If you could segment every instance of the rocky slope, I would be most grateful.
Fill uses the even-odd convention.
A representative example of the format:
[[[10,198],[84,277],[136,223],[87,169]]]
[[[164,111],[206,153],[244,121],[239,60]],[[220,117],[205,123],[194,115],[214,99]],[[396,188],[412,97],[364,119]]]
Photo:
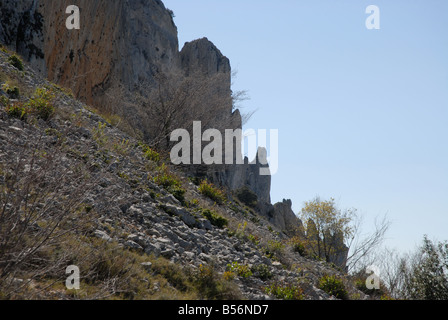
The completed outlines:
[[[188,105],[191,114],[196,114],[195,120],[202,121],[205,128],[228,129],[237,129],[242,127],[242,119],[239,111],[233,108],[231,96],[231,70],[230,61],[206,38],[196,40],[188,43],[179,51],[177,32],[171,13],[160,0],[102,1],[81,0],[76,3],[81,11],[81,30],[67,30],[65,22],[68,16],[64,10],[73,3],[67,0],[5,0],[0,3],[0,42],[21,55],[42,75],[54,82],[70,89],[79,100],[111,113],[120,115],[135,130],[140,130],[147,140],[154,138],[154,129],[149,124],[152,118],[145,105],[138,101],[131,101],[137,96],[147,97],[160,81],[161,74],[171,83],[190,77],[205,77],[206,82],[215,76],[215,104],[205,97],[207,105],[196,100]],[[233,190],[248,185],[264,202],[269,203],[270,181],[253,174],[259,169],[245,165],[238,168],[234,166],[221,166],[207,171],[208,178]]]
[[[147,124],[154,118],[145,105],[140,102],[129,102],[137,95],[147,95],[160,81],[159,75],[168,76],[168,83],[187,77],[213,79],[213,99],[204,97],[202,101],[193,100],[188,106],[189,113],[197,115],[195,119],[203,122],[204,128],[229,129],[241,129],[242,119],[239,110],[234,110],[231,95],[231,62],[206,37],[188,43],[179,51],[177,32],[171,13],[160,0],[140,0],[107,2],[82,0],[77,3],[81,10],[81,30],[66,30],[65,20],[68,16],[64,11],[71,1],[47,0],[5,0],[0,3],[0,42],[21,55],[42,75],[54,82],[70,89],[79,100],[119,116],[134,130],[141,131],[147,141],[154,138],[154,128]],[[190,166],[186,170],[197,176],[202,174],[212,181],[234,191],[247,187],[258,196],[258,212],[273,222],[280,221],[282,229],[286,220],[293,222],[294,216],[291,209],[275,211],[281,206],[272,206],[270,198],[271,177],[258,175],[261,164],[250,163],[247,158],[244,165],[230,165],[198,167]]]
[[[220,204],[199,192],[199,187],[174,168],[167,169],[162,160],[154,156],[145,145],[117,129],[85,104],[73,98],[69,91],[53,84],[42,78],[27,65],[23,72],[12,66],[7,49],[0,53],[0,80],[2,87],[0,94],[0,177],[3,193],[11,196],[1,198],[3,210],[21,215],[28,212],[20,203],[28,203],[28,192],[18,202],[12,201],[21,194],[20,184],[15,184],[10,181],[24,181],[36,171],[42,173],[34,183],[27,183],[31,194],[48,191],[45,197],[37,198],[27,205],[41,213],[44,207],[52,212],[47,216],[41,214],[27,232],[33,235],[30,239],[45,231],[52,218],[63,212],[63,222],[56,227],[63,231],[77,221],[88,217],[83,233],[68,232],[75,235],[75,248],[92,248],[99,245],[115,246],[115,251],[120,252],[111,260],[120,261],[130,252],[136,256],[131,261],[141,261],[144,275],[131,276],[126,282],[144,285],[145,298],[175,298],[187,290],[178,284],[184,280],[162,271],[159,258],[169,262],[171,270],[190,270],[181,274],[204,275],[204,266],[213,266],[218,278],[224,277],[234,291],[230,298],[269,299],[278,297],[271,291],[267,290],[270,286],[299,287],[304,299],[335,299],[317,287],[320,279],[325,274],[338,276],[344,283],[351,298],[366,298],[364,294],[355,288],[352,281],[346,274],[323,262],[308,259],[293,250],[288,236],[276,226],[284,224],[286,229],[292,221],[284,220],[274,224],[234,197]],[[10,284],[20,287],[14,291],[21,298],[20,290],[24,290],[23,296],[66,299],[79,297],[60,287],[61,280],[52,273],[63,271],[67,264],[82,263],[77,255],[61,258],[60,271],[47,268],[38,275],[33,275],[31,266],[37,267],[67,251],[61,250],[62,237],[59,242],[38,247],[26,265],[17,265],[13,275],[5,274]],[[26,103],[36,98],[36,88],[44,88],[55,95],[50,101],[55,110],[47,117],[28,108],[22,113],[13,113],[13,106],[34,105]],[[122,275],[121,271],[113,283],[108,277],[98,278],[82,284],[90,288],[83,298],[92,298],[90,294],[98,286],[107,286],[109,297],[125,298],[131,295],[115,288]],[[174,175],[186,193],[179,197],[178,189],[169,188],[158,180],[161,172]],[[228,225],[216,223],[216,217],[226,219]],[[285,201],[279,210],[288,211],[289,203]],[[162,290],[170,290],[165,296],[156,296]],[[77,200],[76,205],[65,205],[70,200]],[[204,214],[205,210],[214,211],[213,216]],[[86,249],[89,254],[103,250]],[[97,262],[88,268],[98,269]],[[244,271],[246,267],[252,270],[250,274]],[[12,90],[13,85],[19,92]]]

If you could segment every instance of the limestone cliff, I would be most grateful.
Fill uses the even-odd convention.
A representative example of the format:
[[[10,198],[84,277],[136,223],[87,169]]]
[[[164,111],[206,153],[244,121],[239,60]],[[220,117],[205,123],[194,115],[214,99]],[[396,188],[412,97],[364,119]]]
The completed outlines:
[[[77,97],[88,103],[100,103],[106,88],[117,81],[131,89],[142,81],[151,81],[155,72],[160,69],[165,70],[176,67],[179,63],[178,52],[177,29],[170,14],[161,1],[134,0],[130,1],[102,1],[80,0],[74,2],[81,10],[81,30],[68,30],[65,23],[67,18],[66,9],[74,1],[62,0],[6,0],[1,3],[2,17],[0,35],[0,41],[9,46],[27,59],[52,81],[71,88]],[[13,17],[10,22],[6,20],[7,15]]]
[[[71,88],[76,97],[86,103],[96,105],[109,104],[109,108],[114,110],[121,109],[121,115],[137,117],[136,126],[144,126],[145,118],[137,116],[134,109],[126,113],[123,100],[109,96],[117,88],[122,88],[131,96],[138,91],[155,85],[158,81],[155,75],[162,73],[188,77],[199,73],[208,77],[219,75],[223,80],[215,87],[214,95],[223,96],[223,105],[218,109],[214,108],[208,112],[212,117],[207,126],[219,129],[237,129],[243,127],[240,112],[234,109],[231,97],[231,69],[230,62],[211,41],[205,38],[186,43],[183,49],[179,51],[177,32],[171,13],[160,0],[121,0],[111,1],[89,0],[1,0],[0,5],[0,42],[22,55],[31,65],[50,80],[63,86]],[[203,173],[207,177],[231,190],[235,190],[247,186],[257,195],[259,211],[262,215],[267,216],[283,230],[288,231],[291,227],[291,212],[283,205],[271,206],[270,193],[271,177],[259,175],[260,164],[250,164],[247,158],[243,165],[226,165],[210,167],[190,167],[195,174]],[[65,11],[70,4],[80,7],[81,26],[80,30],[68,30],[65,25],[68,15]],[[141,112],[148,112],[140,105]]]

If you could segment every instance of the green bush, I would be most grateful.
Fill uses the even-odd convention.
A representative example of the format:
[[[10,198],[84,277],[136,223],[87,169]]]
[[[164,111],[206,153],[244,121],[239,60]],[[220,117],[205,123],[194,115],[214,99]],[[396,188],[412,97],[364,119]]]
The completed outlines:
[[[171,173],[168,168],[165,164],[162,164],[161,166],[157,168],[157,174],[153,179],[156,184],[165,188],[176,186],[180,187],[181,185],[180,181],[178,180],[176,176]]]
[[[182,202],[186,201],[184,195],[186,191],[182,186],[181,181],[174,174],[170,172],[168,167],[164,164],[163,164],[157,168],[157,175],[153,179],[155,183],[164,188],[169,192],[177,199]]]
[[[170,187],[166,190],[169,192],[178,200],[183,203],[185,200],[185,196],[186,190],[181,187],[177,186],[173,186],[171,187]]]
[[[147,145],[143,143],[139,143],[139,145],[142,149],[144,153],[146,158],[151,161],[158,163],[160,160],[161,159],[160,154],[153,149]]]
[[[273,275],[270,270],[270,269],[267,265],[262,264],[258,265],[252,266],[251,270],[254,276],[264,281],[267,280],[271,279],[273,276]]]
[[[22,120],[26,120],[26,118],[29,112],[29,109],[22,103],[15,103],[8,106],[7,106],[5,110],[8,116],[12,118],[16,118]]]
[[[9,98],[3,95],[0,95],[0,105],[7,107],[9,104]]]
[[[21,58],[14,54],[8,58],[8,62],[13,66],[19,70],[22,71],[24,70],[24,67],[23,62]]]
[[[366,285],[366,279],[360,278],[359,278],[355,280],[355,287],[359,290],[368,295],[372,296],[376,294],[378,290],[374,289],[368,289]]]
[[[51,118],[55,111],[53,104],[55,97],[53,91],[45,88],[37,88],[34,94],[26,104],[29,108],[37,117],[42,119],[46,121]]]
[[[283,255],[285,246],[281,241],[270,240],[265,248],[265,254],[270,258],[279,258]]]
[[[236,195],[239,200],[244,204],[248,206],[253,208],[257,205],[258,199],[257,195],[251,191],[248,187],[244,187],[236,191]]]
[[[202,215],[208,219],[211,223],[213,225],[219,228],[223,228],[228,225],[228,220],[215,212],[208,209],[206,209],[202,211]]]
[[[199,295],[201,299],[216,300],[240,300],[243,298],[236,284],[226,279],[218,274],[216,270],[213,266],[208,266],[200,265],[199,269],[196,275],[194,282]]]
[[[255,245],[259,245],[260,241],[259,237],[255,236],[256,235],[249,234],[247,237],[247,239]]]
[[[275,296],[277,299],[286,300],[302,300],[304,299],[304,295],[303,291],[300,287],[289,284],[274,283],[269,287],[265,290],[267,294]]]
[[[219,204],[223,204],[226,200],[226,197],[223,191],[214,186],[213,184],[209,183],[205,180],[203,180],[200,185],[198,189],[199,192],[205,196],[206,196],[212,200]]]
[[[10,85],[6,83],[2,85],[2,88],[9,97],[9,98],[14,99],[18,99],[20,96],[20,89],[16,86],[10,86]]]
[[[248,278],[254,274],[252,272],[248,265],[241,265],[237,262],[233,262],[232,264],[228,264],[227,266],[227,270],[238,275],[239,276],[244,278]]]
[[[6,107],[6,111],[9,116],[23,120],[27,120],[26,119],[28,115],[33,115],[46,121],[50,119],[54,113],[55,109],[53,103],[55,97],[52,92],[44,88],[37,88],[33,96],[29,100],[28,102],[24,103],[21,102],[15,103]]]
[[[324,275],[319,281],[319,283],[318,287],[322,290],[338,299],[340,299],[344,300],[348,299],[348,293],[341,279],[335,276]]]
[[[192,280],[186,273],[179,264],[172,263],[164,258],[159,258],[154,260],[151,268],[155,274],[161,275],[175,288],[183,292],[187,291],[192,290]]]
[[[298,237],[297,236],[290,239],[289,242],[292,247],[293,251],[300,254],[300,256],[306,257],[308,255],[305,242]]]

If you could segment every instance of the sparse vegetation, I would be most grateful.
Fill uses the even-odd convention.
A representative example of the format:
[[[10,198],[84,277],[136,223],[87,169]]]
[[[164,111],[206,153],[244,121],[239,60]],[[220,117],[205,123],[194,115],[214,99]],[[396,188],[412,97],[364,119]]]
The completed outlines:
[[[23,71],[24,69],[23,61],[22,60],[18,55],[14,54],[8,58],[8,61],[9,63],[20,71]]]
[[[18,99],[20,96],[20,89],[16,86],[12,86],[7,83],[6,83],[2,85],[2,90],[12,99]]]
[[[16,103],[8,104],[5,110],[8,116],[12,118],[16,118],[22,120],[26,120],[26,118],[29,112],[29,108],[26,107],[23,103],[19,102],[14,102]]]
[[[248,265],[242,264],[237,263],[239,262],[232,262],[232,263],[227,265],[227,271],[229,271],[243,278],[248,278],[252,276],[253,274],[251,270]]]
[[[302,256],[304,256],[304,257],[308,255],[306,247],[306,242],[299,237],[300,236],[296,236],[294,237],[293,237],[288,241],[289,243],[292,247],[294,252],[298,253]]]
[[[170,171],[168,167],[164,163],[156,169],[156,175],[154,178],[154,182],[164,188],[169,192],[173,194],[179,201],[183,202],[185,199],[184,195],[186,191],[182,186],[182,184],[178,177]]]
[[[236,197],[244,204],[252,208],[256,207],[258,200],[258,198],[256,194],[252,192],[247,186],[244,187],[236,191]]]
[[[140,142],[139,145],[142,149],[144,153],[146,158],[151,161],[157,163],[161,160],[160,154],[146,144],[142,142]]]
[[[269,240],[267,245],[265,248],[265,253],[269,258],[274,259],[281,259],[281,256],[282,258],[284,252],[285,246],[281,241],[271,240]]]
[[[53,93],[44,88],[37,88],[35,92],[31,98],[26,102],[16,101],[10,104],[9,101],[4,101],[8,103],[5,110],[10,117],[17,118],[23,120],[27,120],[29,116],[33,116],[37,118],[40,118],[46,121],[50,119],[54,115],[55,109],[53,103],[55,97]]]
[[[224,192],[212,184],[205,180],[203,181],[202,181],[198,188],[198,191],[205,196],[216,202],[217,204],[221,204],[225,203],[226,199]]]
[[[283,283],[279,283],[275,282],[265,289],[266,293],[273,296],[278,299],[285,300],[303,300],[304,298],[303,290],[298,286],[296,285]]]
[[[256,265],[252,266],[251,270],[254,276],[264,281],[271,279],[273,276],[273,275],[268,266],[264,264],[258,264],[260,265]]]
[[[319,280],[319,284],[318,287],[330,295],[334,296],[335,298],[344,300],[348,299],[348,293],[343,282],[343,280],[335,276],[331,275],[325,275]]]
[[[31,112],[35,114],[40,118],[44,120],[48,120],[54,115],[55,109],[53,103],[55,98],[55,94],[50,90],[43,88],[37,88],[34,94],[26,104],[29,108]]]
[[[194,283],[198,291],[199,297],[200,299],[217,300],[237,300],[242,298],[242,296],[236,285],[228,276],[225,278],[219,275],[213,265],[200,265],[199,269],[195,277]]]
[[[204,209],[206,210],[202,210],[202,215],[208,219],[211,223],[213,225],[219,228],[223,228],[228,225],[228,220],[217,213],[209,209]]]

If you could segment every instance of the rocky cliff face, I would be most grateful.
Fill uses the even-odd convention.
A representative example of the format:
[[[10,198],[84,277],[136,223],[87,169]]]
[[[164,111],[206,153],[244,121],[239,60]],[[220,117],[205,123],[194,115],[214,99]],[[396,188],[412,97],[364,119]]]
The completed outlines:
[[[100,103],[106,88],[118,82],[131,89],[143,81],[152,81],[155,71],[176,68],[179,64],[177,30],[170,14],[161,1],[134,0],[130,1],[94,1],[84,0],[76,1],[76,5],[80,8],[81,30],[67,30],[66,25],[66,9],[74,1],[46,0],[25,0],[17,1],[7,0],[1,4],[2,17],[13,16],[11,21],[1,20],[0,41],[23,56],[51,80],[72,89],[77,97],[88,103]]]
[[[80,8],[81,30],[67,30],[66,25],[67,14],[65,9],[74,3],[69,0],[3,0],[0,4],[0,42],[22,55],[36,69],[50,80],[71,89],[77,98],[86,103],[97,105],[108,104],[111,109],[123,109],[119,97],[110,99],[110,93],[119,87],[130,93],[153,86],[157,83],[156,74],[161,73],[174,74],[187,77],[199,73],[208,77],[219,75],[224,79],[215,89],[215,94],[223,97],[224,105],[218,110],[209,110],[214,117],[207,126],[219,129],[237,129],[242,127],[241,115],[238,110],[233,110],[231,98],[231,69],[230,62],[211,41],[205,38],[186,43],[183,49],[179,51],[177,31],[171,14],[160,0],[101,1],[97,0],[77,0],[75,4]],[[283,209],[283,205],[272,207],[270,199],[271,176],[259,176],[260,164],[249,164],[247,159],[244,165],[226,165],[203,168],[191,168],[196,174],[202,172],[213,181],[234,190],[247,186],[257,195],[260,213],[265,216],[274,217],[271,221],[277,221],[279,226],[288,229],[284,221],[292,222],[289,211]],[[137,121],[137,126],[145,126]]]
[[[35,68],[41,72],[45,72],[44,53],[44,39],[43,35],[44,29],[44,22],[42,14],[37,11],[38,6],[36,1],[23,1],[5,0],[0,3],[0,42],[8,46],[18,52],[29,61],[30,61]]]

